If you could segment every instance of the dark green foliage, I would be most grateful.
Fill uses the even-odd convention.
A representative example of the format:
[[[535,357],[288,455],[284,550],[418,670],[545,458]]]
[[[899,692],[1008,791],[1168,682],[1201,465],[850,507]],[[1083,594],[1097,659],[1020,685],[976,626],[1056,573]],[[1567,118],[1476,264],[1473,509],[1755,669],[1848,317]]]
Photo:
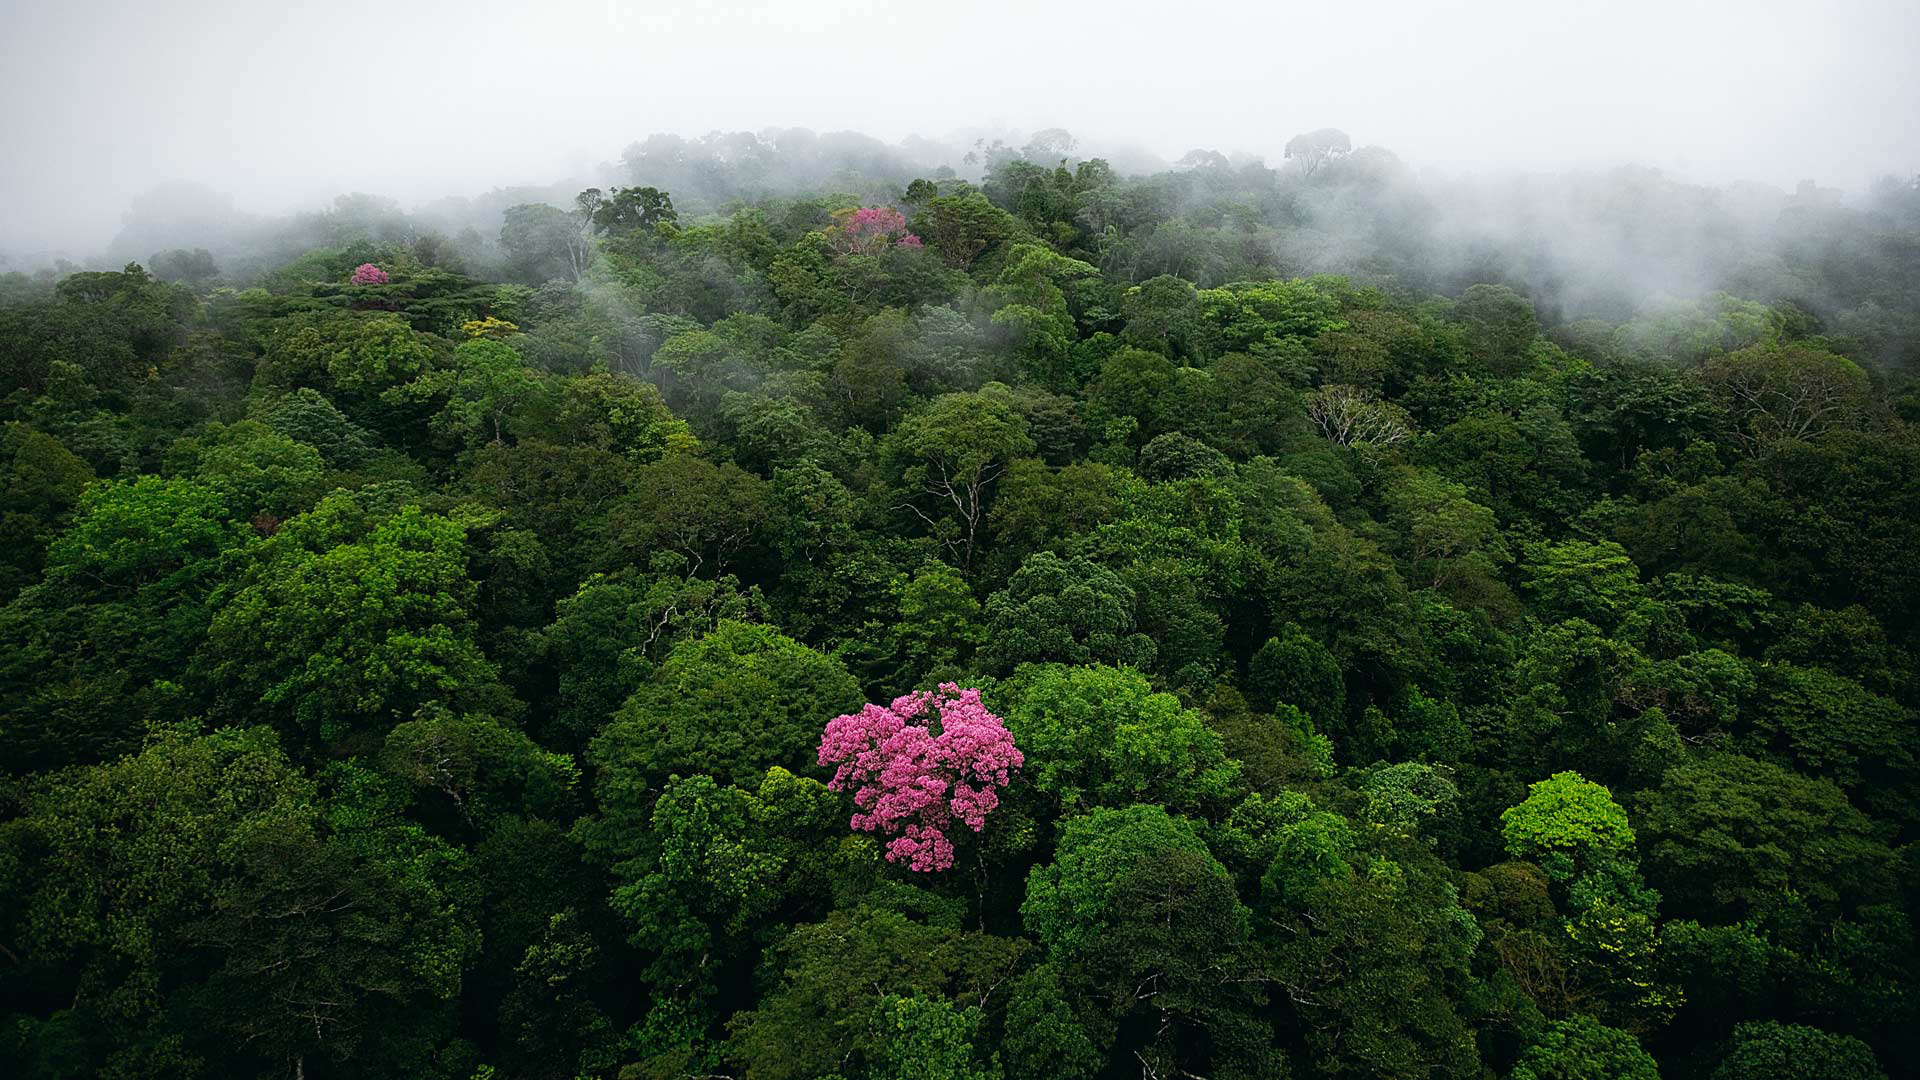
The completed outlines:
[[[821,730],[834,716],[857,709],[861,702],[859,686],[841,664],[765,626],[722,620],[711,633],[675,647],[656,672],[633,693],[593,745],[591,757],[603,772],[603,784],[658,785],[671,775],[709,775],[723,783],[746,781],[777,765],[796,772],[809,770]]]
[[[1741,1024],[1734,1029],[1727,1052],[1711,1075],[1712,1080],[1785,1080],[1790,1077],[1800,1080],[1883,1080],[1884,1076],[1870,1049],[1857,1039],[1801,1025],[1760,1022]]]
[[[607,570],[626,564],[633,551],[669,551],[685,557],[694,571],[720,573],[754,543],[768,511],[765,484],[732,464],[715,464],[690,454],[677,454],[632,470],[630,493],[609,504],[598,563]]]
[[[1299,865],[1315,853],[1322,860],[1311,875],[1297,875],[1293,884],[1266,892],[1276,901],[1272,914],[1278,935],[1273,970],[1305,1024],[1308,1061],[1325,1074],[1394,1077],[1479,1075],[1480,1063],[1460,999],[1467,986],[1467,967],[1483,931],[1458,904],[1449,885],[1429,867],[1383,863],[1361,869],[1334,855],[1338,842],[1308,830],[1280,853],[1273,869]]]
[[[1657,1064],[1631,1035],[1598,1023],[1588,1016],[1577,1016],[1557,1023],[1526,1051],[1509,1075],[1509,1080],[1660,1080]]]
[[[623,235],[653,228],[657,224],[674,222],[677,218],[669,194],[653,187],[616,188],[603,197],[596,188],[583,192],[577,201],[579,209],[585,211],[595,231]]]
[[[1100,663],[1142,665],[1151,662],[1156,652],[1152,640],[1134,629],[1135,592],[1110,571],[1083,558],[1062,559],[1048,551],[1031,556],[1012,577],[1006,589],[993,595],[986,604],[987,643],[983,651],[990,664],[1005,671],[1026,662]]]
[[[614,712],[654,673],[679,642],[711,632],[721,620],[749,618],[755,611],[753,601],[740,593],[737,580],[729,576],[716,582],[678,575],[672,556],[657,556],[664,573],[617,580],[597,575],[584,581],[577,592],[556,604],[554,622],[542,633],[541,644],[558,677],[544,738],[555,745],[581,749]]]
[[[9,423],[0,439],[0,598],[10,599],[40,573],[47,544],[67,522],[72,509],[94,474],[91,468],[56,439],[18,422]]]
[[[6,684],[5,758],[11,768],[29,770],[108,760],[138,747],[143,724],[184,718],[192,707],[182,684],[195,657],[202,655],[213,617],[216,587],[238,568],[232,561],[255,542],[251,531],[231,520],[228,503],[210,487],[191,481],[143,477],[129,482],[102,482],[88,489],[75,510],[73,524],[49,547],[44,576],[0,611],[0,677]]]
[[[1194,477],[1230,473],[1231,466],[1226,456],[1193,438],[1177,434],[1167,434],[1154,437],[1141,451],[1138,471],[1146,479],[1157,482],[1177,481]]]
[[[1895,864],[1892,852],[1874,838],[1872,825],[1831,781],[1810,778],[1764,761],[1718,752],[1670,766],[1658,787],[1639,794],[1636,807],[1650,879],[1683,910],[1703,915],[1729,912],[1756,915],[1803,907],[1824,914],[1889,898]]]
[[[310,387],[302,387],[281,400],[262,416],[263,422],[270,428],[296,441],[313,447],[320,452],[328,465],[334,468],[351,468],[361,463],[371,448],[371,435],[347,418],[331,401]]]
[[[965,180],[857,135],[783,131],[651,138],[628,149],[611,190],[513,189],[412,213],[365,195],[285,225],[250,221],[271,256],[130,220],[154,268],[0,276],[0,1070],[32,1080],[295,1076],[315,1080],[1118,1080],[1127,1077],[1605,1080],[1911,1077],[1920,1058],[1920,951],[1913,932],[1920,828],[1920,466],[1915,191],[1887,184],[1858,208],[1630,173],[1582,181],[1566,208],[1602,236],[1689,253],[1685,279],[1598,282],[1547,244],[1466,249],[1393,157],[1330,128],[1295,138],[1280,169],[1199,150],[1159,176],[1128,176],[1051,130],[1022,150],[982,143]],[[830,720],[941,682],[977,690],[1023,756],[980,821],[945,821],[941,871],[913,870],[862,817],[878,804],[817,761]],[[875,750],[895,762],[888,811],[985,808],[950,786],[969,752],[925,714]],[[1642,302],[1682,280],[1732,291]]]
[[[1296,624],[1288,623],[1280,636],[1269,639],[1251,659],[1248,675],[1248,688],[1257,706],[1292,705],[1302,710],[1324,729],[1343,730],[1346,710],[1345,695],[1338,663],[1325,647]]]
[[[742,1014],[733,1021],[728,1056],[740,1065],[742,1076],[763,1080],[824,1076],[852,1059],[882,1070],[903,1051],[894,1041],[901,1026],[888,1020],[888,1013],[898,1014],[899,997],[929,999],[963,1012],[966,1003],[995,1000],[994,988],[1027,949],[1026,943],[997,936],[919,924],[893,911],[862,908],[832,913],[825,922],[797,927],[768,957],[773,982],[758,1008]]]
[[[196,737],[168,731],[135,757],[39,783],[3,835],[10,940],[33,964],[19,976],[61,984],[80,974],[83,991],[47,1023],[54,1030],[79,1020],[94,1030],[80,1052],[109,1072],[161,1053],[218,1072],[284,1069],[299,1061],[384,1060],[383,1076],[426,1068],[452,1020],[446,1009],[479,942],[469,914],[458,909],[463,853],[359,804],[334,813],[264,732],[257,730]],[[191,1019],[178,1035],[167,1033],[174,1016]]]

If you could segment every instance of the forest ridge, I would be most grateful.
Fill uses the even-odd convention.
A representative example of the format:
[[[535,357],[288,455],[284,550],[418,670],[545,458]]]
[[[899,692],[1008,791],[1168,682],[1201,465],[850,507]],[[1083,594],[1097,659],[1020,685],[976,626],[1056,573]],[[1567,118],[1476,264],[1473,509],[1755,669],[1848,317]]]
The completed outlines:
[[[245,219],[179,190],[136,206],[114,250],[124,267],[0,274],[0,1054],[10,1076],[700,1080],[1306,1080],[1880,1080],[1920,1075],[1920,665],[1920,181],[1887,181],[1854,203],[1822,189],[1708,191],[1640,170],[1532,181],[1505,207],[1478,203],[1329,128],[1295,137],[1278,166],[1200,151],[1151,174],[1076,155],[1063,132],[930,168],[869,140],[792,132],[637,142],[617,184],[452,200],[413,212],[361,195],[288,219]]]

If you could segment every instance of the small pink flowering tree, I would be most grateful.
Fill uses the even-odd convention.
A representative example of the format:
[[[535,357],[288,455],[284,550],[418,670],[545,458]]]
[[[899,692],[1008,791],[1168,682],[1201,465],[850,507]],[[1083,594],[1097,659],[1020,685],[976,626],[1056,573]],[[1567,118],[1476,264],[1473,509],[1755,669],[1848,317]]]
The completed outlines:
[[[947,683],[936,693],[922,691],[900,697],[887,706],[867,704],[860,712],[838,716],[827,725],[817,754],[820,765],[837,767],[829,788],[838,791],[852,790],[856,808],[850,827],[889,836],[885,858],[920,872],[944,871],[954,864],[954,847],[945,832],[956,820],[979,833],[988,814],[998,806],[998,792],[1025,761],[1001,719],[984,708],[979,691]]]
[[[351,283],[357,285],[382,285],[390,283],[390,275],[384,270],[372,263],[363,263],[354,270],[350,278]]]
[[[906,230],[906,219],[899,211],[886,207],[866,207],[840,213],[836,224],[828,230],[830,245],[841,254],[874,254],[894,245],[909,248],[923,247],[921,239]]]

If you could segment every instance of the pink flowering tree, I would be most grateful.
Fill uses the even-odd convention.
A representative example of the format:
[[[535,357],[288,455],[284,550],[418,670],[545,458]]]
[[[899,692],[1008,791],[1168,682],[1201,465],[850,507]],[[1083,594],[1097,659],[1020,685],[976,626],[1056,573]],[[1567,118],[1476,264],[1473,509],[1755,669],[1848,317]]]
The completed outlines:
[[[1000,718],[984,708],[979,691],[942,683],[937,693],[922,691],[900,697],[887,706],[867,703],[860,712],[838,716],[827,725],[817,754],[820,765],[836,767],[830,789],[852,792],[856,809],[850,827],[887,836],[886,858],[920,872],[944,871],[954,864],[954,847],[946,832],[956,821],[978,833],[999,802],[998,792],[1025,760]]]
[[[384,270],[372,263],[363,263],[354,270],[350,278],[351,283],[357,285],[382,285],[390,283],[390,275]]]
[[[837,214],[837,223],[828,230],[829,242],[834,249],[843,254],[874,254],[893,246],[918,249],[923,246],[921,239],[906,230],[906,219],[899,211],[886,207],[865,207]]]

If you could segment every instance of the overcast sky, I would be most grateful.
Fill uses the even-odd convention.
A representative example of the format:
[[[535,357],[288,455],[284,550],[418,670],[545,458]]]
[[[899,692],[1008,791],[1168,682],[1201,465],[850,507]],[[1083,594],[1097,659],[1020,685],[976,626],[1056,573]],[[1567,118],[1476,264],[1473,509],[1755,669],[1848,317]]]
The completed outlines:
[[[1040,0],[916,4],[890,0],[690,0],[683,2],[435,0],[380,3],[250,0],[0,0],[0,248],[98,250],[112,235],[131,196],[169,178],[205,181],[257,212],[312,207],[347,189],[394,195],[405,203],[576,174],[647,133],[796,126],[861,130],[887,140],[989,124],[1029,130],[1060,125],[1087,140],[1136,143],[1170,158],[1196,147],[1269,155],[1300,130],[1334,125],[1423,169],[1555,168],[1637,161],[1707,182],[1743,178],[1787,186],[1804,177],[1856,190],[1875,175],[1920,173],[1920,3],[1915,0],[1475,0],[1374,0],[1367,2]]]

